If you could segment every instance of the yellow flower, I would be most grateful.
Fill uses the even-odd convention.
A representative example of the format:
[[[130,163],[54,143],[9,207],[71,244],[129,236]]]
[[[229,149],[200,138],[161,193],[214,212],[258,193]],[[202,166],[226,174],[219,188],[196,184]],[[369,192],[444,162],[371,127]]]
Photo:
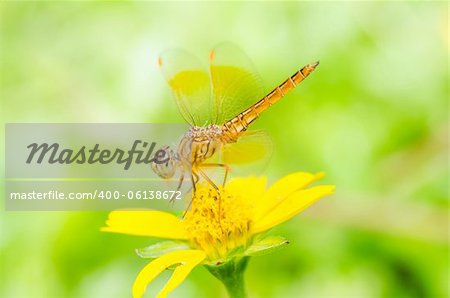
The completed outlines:
[[[153,210],[125,211],[112,211],[106,225],[101,231],[179,240],[175,242],[166,241],[151,246],[138,252],[141,256],[153,259],[138,275],[133,286],[133,297],[141,297],[145,291],[146,286],[165,269],[176,266],[171,277],[163,289],[159,292],[158,297],[165,297],[184,280],[193,268],[200,264],[219,266],[234,258],[244,258],[288,243],[282,238],[266,238],[261,240],[257,235],[293,217],[322,197],[332,193],[335,186],[327,185],[306,188],[309,184],[323,177],[322,173],[314,174],[299,172],[284,177],[266,189],[267,179],[254,177],[232,179],[225,187],[220,189],[220,194],[206,182],[198,184],[191,208],[182,219],[168,213]]]

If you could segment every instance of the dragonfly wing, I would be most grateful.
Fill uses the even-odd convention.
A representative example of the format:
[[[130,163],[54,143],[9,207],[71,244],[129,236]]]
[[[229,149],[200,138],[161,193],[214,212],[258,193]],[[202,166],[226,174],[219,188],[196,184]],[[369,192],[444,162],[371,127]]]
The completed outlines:
[[[213,119],[215,124],[221,124],[239,114],[252,105],[264,96],[264,92],[262,80],[256,71],[251,61],[241,49],[230,43],[224,43],[219,45],[211,51],[210,58],[210,70],[213,92],[214,106]]]
[[[180,112],[185,120],[192,125],[202,126],[211,122],[213,106],[213,100],[211,94],[211,87],[209,74],[196,57],[183,50],[177,49],[164,51],[160,56],[158,61],[162,72],[173,92]]]
[[[223,145],[221,152],[221,162],[231,166],[233,172],[239,171],[259,173],[268,163],[273,151],[273,143],[271,138],[265,131],[259,130],[250,130],[245,132],[241,135],[236,143],[230,143]],[[232,165],[239,165],[236,169]]]

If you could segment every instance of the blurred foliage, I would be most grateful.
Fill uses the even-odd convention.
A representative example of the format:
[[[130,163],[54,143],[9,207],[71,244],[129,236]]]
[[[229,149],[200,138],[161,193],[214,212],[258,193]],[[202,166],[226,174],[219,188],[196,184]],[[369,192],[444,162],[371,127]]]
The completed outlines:
[[[301,86],[262,116],[254,126],[269,131],[277,148],[265,174],[274,179],[293,171],[326,171],[326,182],[337,185],[337,193],[276,230],[292,242],[283,252],[252,259],[247,274],[249,293],[254,297],[448,297],[448,2],[216,2],[212,3],[176,2],[8,2],[0,3],[1,14],[0,69],[1,103],[0,114],[3,122],[178,122],[181,118],[156,64],[158,53],[169,47],[184,47],[207,61],[209,48],[220,42],[231,41],[241,46],[255,63],[269,90],[304,64],[320,59],[321,65]],[[1,229],[1,297],[129,297],[134,277],[146,262],[134,255],[134,248],[147,246],[156,240],[120,235],[99,233],[107,212],[3,212],[0,217]],[[225,297],[225,290],[202,268],[197,268],[172,297]],[[157,292],[168,277],[164,274],[148,289],[148,297]]]

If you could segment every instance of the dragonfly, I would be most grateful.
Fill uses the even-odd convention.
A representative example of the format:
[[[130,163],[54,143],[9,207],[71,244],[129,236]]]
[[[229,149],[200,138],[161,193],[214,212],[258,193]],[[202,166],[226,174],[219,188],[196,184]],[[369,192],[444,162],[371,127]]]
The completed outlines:
[[[173,178],[176,173],[180,173],[179,178],[178,191],[181,187],[186,175],[190,175],[194,192],[196,183],[202,178],[218,191],[218,187],[204,170],[208,168],[224,168],[223,186],[225,185],[231,166],[249,164],[265,158],[271,154],[271,144],[270,137],[262,130],[249,130],[250,125],[265,111],[280,100],[312,73],[320,62],[310,63],[300,69],[265,95],[262,80],[249,58],[238,46],[230,43],[223,43],[212,49],[209,56],[209,69],[203,67],[201,61],[191,54],[183,50],[169,50],[161,54],[158,60],[159,66],[163,74],[174,94],[179,111],[190,127],[181,139],[176,149],[169,146],[161,148],[167,157],[164,163],[152,163],[152,168],[154,172],[164,179]]]

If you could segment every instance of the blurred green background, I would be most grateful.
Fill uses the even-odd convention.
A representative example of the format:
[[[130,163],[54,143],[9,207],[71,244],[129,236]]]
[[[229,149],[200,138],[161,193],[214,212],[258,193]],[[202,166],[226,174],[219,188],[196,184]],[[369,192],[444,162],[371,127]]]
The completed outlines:
[[[321,65],[302,85],[258,120],[255,127],[267,129],[276,144],[274,155],[265,173],[272,181],[294,171],[327,172],[324,182],[337,185],[336,194],[321,201],[301,215],[276,229],[273,233],[286,236],[292,243],[281,252],[252,259],[246,274],[249,297],[448,297],[448,2],[228,2],[202,3],[180,2],[163,3],[157,2],[27,2],[1,2],[1,84],[1,117],[3,122],[171,122],[182,121],[171,94],[157,67],[158,52],[171,47],[183,47],[207,61],[209,49],[221,41],[235,42],[251,57],[269,90],[306,63],[320,59]],[[132,281],[146,262],[134,254],[134,250],[157,240],[98,232],[107,217],[107,212],[9,212],[1,211],[0,297],[130,297]],[[225,289],[204,268],[198,267],[171,297],[225,297]],[[167,272],[149,287],[147,294],[151,298],[169,277]]]

